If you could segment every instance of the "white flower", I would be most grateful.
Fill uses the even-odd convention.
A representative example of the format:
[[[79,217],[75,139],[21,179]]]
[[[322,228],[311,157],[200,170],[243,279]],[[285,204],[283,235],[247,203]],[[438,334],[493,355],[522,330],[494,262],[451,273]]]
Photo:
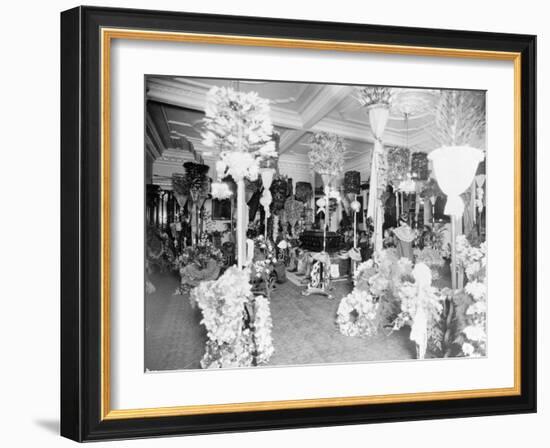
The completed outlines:
[[[286,240],[282,240],[278,243],[277,247],[280,249],[286,249],[288,246],[288,244]]]
[[[232,192],[227,183],[223,182],[213,182],[211,185],[211,193],[213,198],[218,199],[225,199],[229,198],[232,194]]]
[[[478,301],[471,305],[469,306],[466,312],[467,315],[471,315],[478,314],[486,313],[487,309],[487,307],[486,302],[482,301]]]
[[[277,157],[277,153],[276,149],[275,144],[272,139],[270,141],[263,145],[257,152],[257,154],[264,158],[270,158]]]
[[[473,345],[467,342],[464,342],[462,346],[462,352],[463,352],[465,356],[470,356],[474,353],[475,349]]]
[[[399,271],[402,275],[406,274],[410,274],[412,271],[412,263],[410,259],[403,257],[399,259],[398,264]]]
[[[415,191],[416,189],[416,184],[413,179],[409,179],[407,180],[401,181],[397,188],[398,190],[406,193],[410,193]]]
[[[251,292],[251,286],[249,282],[250,271],[231,267],[216,281],[203,282],[191,291],[190,299],[198,304],[203,314],[202,324],[206,327],[208,339],[206,347],[206,352],[201,362],[202,368],[210,368],[246,366],[252,365],[255,352],[257,363],[266,363],[273,352],[271,341],[271,320],[268,301],[264,298],[254,298]],[[243,317],[245,313],[245,306],[254,306],[254,319],[252,324],[253,334],[250,328],[243,328]]]
[[[202,134],[203,144],[208,147],[217,148],[220,152],[221,161],[216,165],[219,178],[228,173],[237,181],[246,177],[253,180],[257,179],[259,162],[265,159],[277,157],[276,149],[272,140],[273,128],[270,117],[270,111],[268,101],[259,97],[255,92],[238,92],[230,88],[222,87],[214,87],[208,92],[205,110],[205,116],[203,121],[205,130]],[[243,156],[233,156],[234,153],[246,154],[248,158],[244,159]]]
[[[467,338],[473,341],[481,341],[485,340],[486,336],[485,330],[480,326],[478,325],[471,325],[467,327],[463,329],[463,331]]]
[[[465,270],[468,277],[469,278],[471,278],[480,270],[481,266],[479,262],[474,262],[468,265],[467,265]]]
[[[478,301],[484,298],[486,294],[486,286],[484,283],[477,281],[470,281],[465,287],[466,292],[471,295],[474,299],[474,300]]]

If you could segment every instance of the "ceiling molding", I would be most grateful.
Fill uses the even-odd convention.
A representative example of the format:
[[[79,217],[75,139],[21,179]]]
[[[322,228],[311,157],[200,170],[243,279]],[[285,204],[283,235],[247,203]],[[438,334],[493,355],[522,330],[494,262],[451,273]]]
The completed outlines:
[[[348,86],[332,85],[322,86],[314,85],[313,90],[305,89],[303,94],[308,100],[301,113],[275,106],[271,107],[272,120],[275,126],[287,128],[295,132],[282,132],[280,143],[280,152],[284,153],[291,149],[308,131],[317,132],[323,131],[336,133],[345,138],[359,141],[374,142],[367,118],[364,123],[351,119],[346,121],[326,116],[333,110],[346,98],[352,93],[352,87]],[[149,78],[147,93],[149,99],[176,106],[204,112],[207,91],[205,87],[175,81],[168,78]],[[388,143],[394,145],[402,145],[406,142],[401,129],[388,127],[385,132]],[[180,122],[173,120],[167,120],[167,126],[173,125],[186,126],[198,131],[193,123]],[[409,140],[413,141],[415,128],[409,128]],[[418,132],[422,132],[423,128],[418,128]]]
[[[196,110],[203,112],[205,111],[207,89],[198,86],[188,85],[168,79],[162,78],[149,78],[147,81],[147,97],[152,100],[180,107]],[[274,125],[287,128],[298,129],[302,127],[302,121],[300,115],[295,111],[271,105],[271,117]]]
[[[148,134],[146,134],[145,137],[145,146],[147,154],[154,160],[161,156],[161,154]]]
[[[304,110],[300,113],[303,124],[303,128],[309,129],[338,106],[342,100],[348,96],[351,92],[351,87],[340,85],[324,85],[312,99]]]
[[[279,145],[279,153],[282,154],[286,153],[291,148],[299,142],[307,132],[303,130],[296,130],[292,129],[294,130],[289,130],[282,134],[280,138]]]
[[[270,101],[272,123],[280,133],[279,150],[280,165],[285,169],[294,165],[301,171],[311,170],[309,161],[307,140],[308,134],[321,131],[338,134],[346,140],[345,168],[350,169],[361,166],[363,171],[371,162],[367,160],[371,153],[374,139],[367,114],[360,112],[353,97],[353,86],[299,83],[287,87],[283,81],[270,86],[257,87]],[[147,99],[157,102],[151,104],[146,116],[145,148],[149,163],[154,159],[152,174],[159,176],[167,176],[174,172],[184,172],[183,164],[188,161],[196,161],[208,164],[214,173],[219,151],[204,145],[202,141],[200,121],[204,113],[207,92],[213,87],[213,82],[202,82],[197,78],[147,77]],[[408,117],[408,130],[404,125],[404,116],[391,114],[382,138],[385,146],[408,146],[413,151],[429,152],[439,146],[430,131],[433,126],[433,111]],[[246,84],[269,84],[269,82],[246,82]],[[253,86],[246,85],[246,91],[254,90]]]
[[[280,153],[283,154],[294,146],[303,136],[310,129],[329,113],[336,108],[341,101],[348,96],[351,91],[350,86],[334,85],[325,85],[316,90],[316,94],[312,95],[307,104],[300,112],[302,124],[302,129],[293,133],[286,138],[280,140]]]
[[[162,154],[166,148],[165,147],[154,122],[151,116],[147,111],[146,118],[146,134],[148,133],[151,139],[151,142],[159,154]]]

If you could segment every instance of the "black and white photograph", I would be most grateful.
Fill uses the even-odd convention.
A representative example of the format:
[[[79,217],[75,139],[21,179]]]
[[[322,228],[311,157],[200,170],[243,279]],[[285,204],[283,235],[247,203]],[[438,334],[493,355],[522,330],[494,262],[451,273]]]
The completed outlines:
[[[145,368],[147,372],[176,370],[369,362],[487,356],[486,225],[486,95],[485,91],[205,78],[149,75],[145,79],[145,181],[146,195]]]

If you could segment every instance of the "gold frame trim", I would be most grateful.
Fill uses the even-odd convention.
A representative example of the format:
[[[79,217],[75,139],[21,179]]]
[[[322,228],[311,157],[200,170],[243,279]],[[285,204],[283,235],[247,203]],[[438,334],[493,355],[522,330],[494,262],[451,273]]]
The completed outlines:
[[[271,410],[299,409],[372,404],[510,396],[521,395],[521,323],[520,319],[521,303],[521,67],[521,53],[447,48],[407,46],[312,40],[169,32],[149,31],[131,29],[101,28],[101,35],[101,244],[101,375],[100,420],[160,417]],[[504,388],[363,396],[237,403],[208,405],[197,405],[117,410],[110,408],[111,391],[110,386],[111,371],[110,366],[110,51],[112,39],[124,39],[264,47],[289,48],[331,51],[360,52],[439,57],[449,57],[514,61],[514,253],[515,257],[514,266],[514,387]]]

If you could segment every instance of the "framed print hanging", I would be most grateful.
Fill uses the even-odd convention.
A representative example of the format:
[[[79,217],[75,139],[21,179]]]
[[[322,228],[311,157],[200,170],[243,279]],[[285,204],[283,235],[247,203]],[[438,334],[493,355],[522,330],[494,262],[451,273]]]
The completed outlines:
[[[61,300],[61,434],[79,441],[536,412],[536,107],[535,36],[88,7],[80,7],[61,13],[61,193],[62,277]]]

